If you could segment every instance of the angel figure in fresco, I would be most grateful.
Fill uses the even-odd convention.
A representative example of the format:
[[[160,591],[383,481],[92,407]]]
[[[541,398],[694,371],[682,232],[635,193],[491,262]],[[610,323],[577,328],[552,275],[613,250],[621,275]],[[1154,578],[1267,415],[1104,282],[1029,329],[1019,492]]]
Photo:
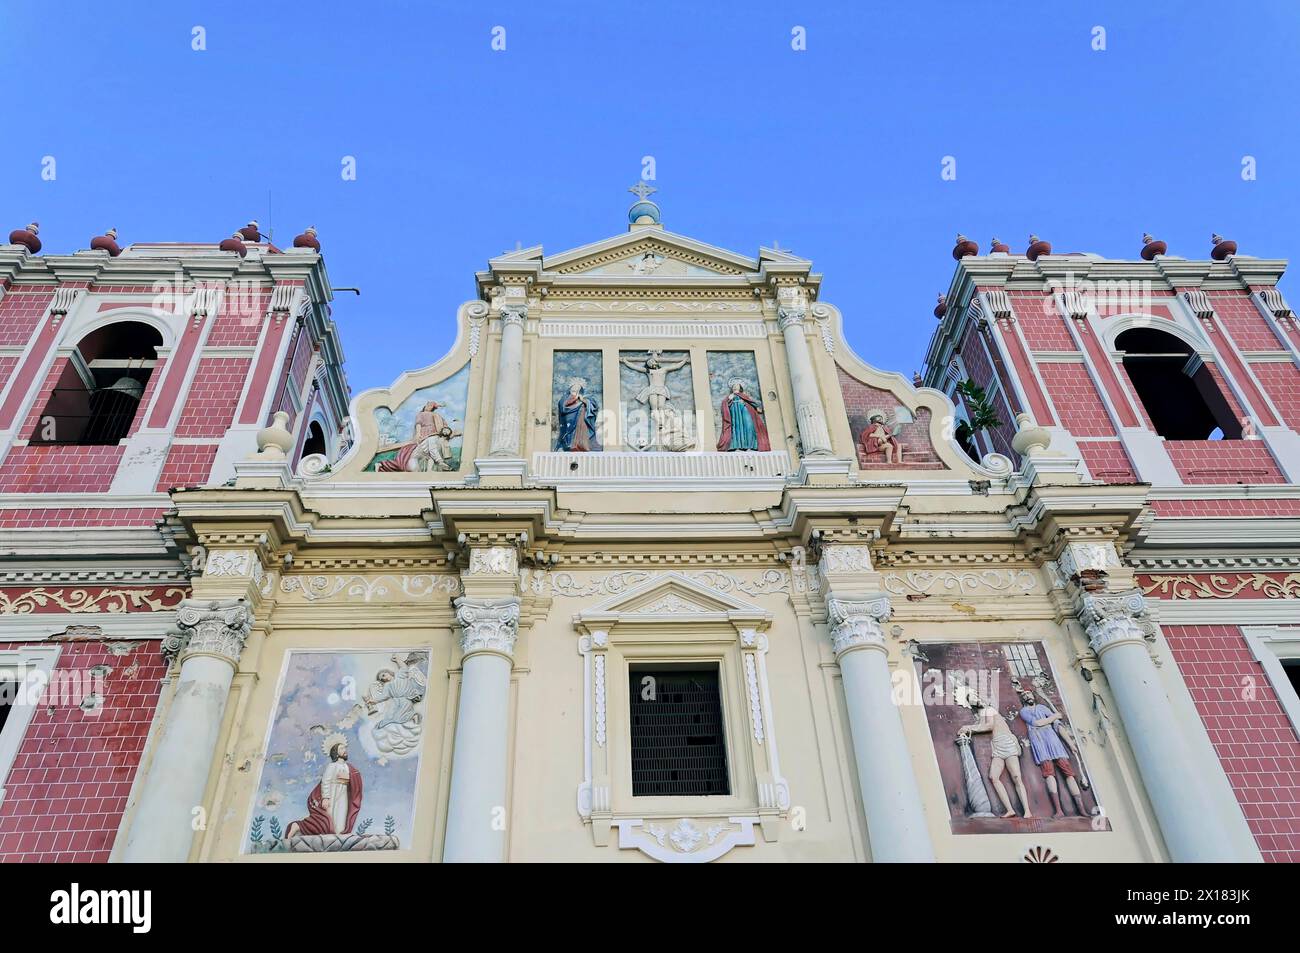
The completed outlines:
[[[351,832],[360,812],[363,784],[360,772],[348,763],[348,746],[343,735],[335,734],[325,739],[322,749],[331,759],[320,780],[308,797],[308,817],[290,823],[285,830],[286,839],[305,835],[346,834]]]
[[[591,452],[601,450],[597,433],[597,415],[599,409],[594,399],[585,394],[587,380],[576,376],[569,381],[569,390],[559,401],[557,409],[559,428],[555,449],[559,451],[576,452]]]
[[[650,446],[668,449],[686,449],[686,441],[680,413],[671,405],[671,397],[667,384],[667,375],[686,366],[689,362],[688,358],[672,363],[662,363],[662,350],[650,350],[642,361],[638,362],[620,357],[620,363],[634,371],[646,374],[647,382],[635,396],[636,401],[647,404],[650,412]]]
[[[1010,728],[1005,718],[996,710],[971,697],[971,708],[977,717],[977,721],[959,728],[959,736],[969,737],[972,733],[991,733],[992,756],[988,777],[1004,807],[1003,818],[1011,818],[1017,816],[1008,792],[1002,780],[1004,770],[1009,774],[1024,810],[1024,817],[1031,817],[1028,798],[1022,775],[1020,758],[1022,751],[1022,742]]]
[[[721,423],[721,432],[717,445],[718,451],[769,451],[771,448],[762,404],[746,392],[744,378],[734,378],[729,381],[729,393],[723,397],[720,407]]]
[[[903,463],[906,445],[901,444],[897,437],[897,431],[901,428],[896,424],[891,426],[885,419],[883,412],[871,411],[868,424],[864,429],[860,438],[861,445],[867,456],[882,452],[884,453],[886,463]]]
[[[397,655],[392,656],[395,669],[383,668],[376,675],[376,679],[362,697],[369,715],[378,717],[370,729],[377,748],[381,753],[400,756],[408,754],[417,748],[422,730],[422,717],[415,707],[423,698],[427,690],[427,682],[420,665],[426,657],[421,653],[412,653],[405,656]]]
[[[377,470],[381,472],[426,472],[432,470],[448,471],[452,469],[452,457],[451,440],[460,435],[439,411],[442,405],[435,401],[428,401],[416,415],[411,440],[395,446],[381,447],[380,453],[397,449],[396,455],[379,463]]]

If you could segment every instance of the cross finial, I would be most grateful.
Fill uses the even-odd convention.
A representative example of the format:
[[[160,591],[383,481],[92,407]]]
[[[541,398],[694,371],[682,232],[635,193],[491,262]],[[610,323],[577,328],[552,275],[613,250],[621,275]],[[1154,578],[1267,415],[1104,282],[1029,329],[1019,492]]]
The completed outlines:
[[[627,190],[637,196],[639,200],[643,201],[652,193],[657,192],[657,188],[649,186],[643,181],[639,181],[636,185]]]
[[[772,247],[773,251],[785,251],[785,249],[782,249],[778,241],[774,239]]]

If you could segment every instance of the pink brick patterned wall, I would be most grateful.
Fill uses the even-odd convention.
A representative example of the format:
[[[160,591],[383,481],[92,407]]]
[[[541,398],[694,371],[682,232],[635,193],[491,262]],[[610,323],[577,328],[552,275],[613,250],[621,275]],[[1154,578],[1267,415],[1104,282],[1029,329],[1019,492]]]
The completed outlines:
[[[1078,442],[1079,449],[1093,479],[1108,483],[1119,484],[1128,484],[1140,482],[1124,447],[1119,441]]]
[[[1257,363],[1250,365],[1265,393],[1277,409],[1284,423],[1292,429],[1300,432],[1300,371],[1291,363]]]
[[[1041,293],[1009,293],[1013,313],[1030,348],[1038,350],[1078,351],[1077,347],[1052,295]]]
[[[970,378],[987,391],[998,377],[989,361],[977,331],[972,326],[963,340],[959,353]],[[1020,457],[1011,449],[1010,442],[1015,432],[1015,415],[1005,395],[1006,391],[1002,389],[993,404],[1003,425],[987,433],[996,451],[1007,456],[1018,466]]]
[[[96,713],[84,712],[78,704],[47,705],[48,697],[42,699],[33,715],[5,784],[6,796],[0,807],[0,862],[107,862],[114,842],[154,716],[165,671],[156,639],[137,643],[124,654],[116,654],[102,641],[70,642],[64,645],[55,672],[85,672],[99,664],[112,667],[103,684],[103,707]]]
[[[52,286],[30,291],[8,291],[0,302],[0,346],[19,346],[26,345],[32,337],[39,321],[53,299],[55,288]]]
[[[0,357],[0,391],[5,386],[18,363],[19,357]]]
[[[0,469],[0,492],[103,492],[110,488],[124,449],[119,446],[30,445],[12,449]]]
[[[121,527],[154,526],[166,511],[166,508],[132,507],[118,507],[38,508],[23,507],[0,510],[0,526],[11,528]]]
[[[206,342],[208,347],[253,346],[257,344],[270,302],[270,290],[249,292],[235,285],[227,289],[222,306]]]
[[[867,425],[869,412],[879,409],[888,421],[901,401],[888,390],[872,387],[856,379],[841,367],[836,366],[860,468],[880,468],[897,465],[886,464],[883,453],[867,455],[861,445],[861,434]],[[946,469],[935,451],[929,435],[931,412],[927,409],[921,409],[914,413],[915,421],[902,425],[897,436],[904,449],[904,467],[919,469]]]
[[[1208,293],[1217,317],[1227,329],[1237,347],[1245,351],[1266,350],[1280,350],[1284,348],[1245,291],[1224,291]]]
[[[248,358],[203,358],[199,364],[175,431],[175,437],[220,438],[234,420],[237,405],[242,394],[250,362]]]
[[[172,446],[160,474],[156,489],[161,492],[165,492],[173,488],[204,485],[211,473],[218,446],[218,444],[184,444]]]
[[[1038,369],[1063,425],[1073,436],[1115,436],[1116,432],[1100,396],[1083,364],[1039,362]]]
[[[1157,516],[1172,518],[1271,517],[1300,516],[1300,500],[1288,499],[1206,499],[1202,500],[1154,500],[1149,504]]]
[[[1263,440],[1182,441],[1166,440],[1165,447],[1183,482],[1190,485],[1286,483]]]
[[[1300,743],[1260,665],[1251,656],[1250,650],[1237,627],[1224,625],[1164,626],[1164,632],[1184,679],[1265,860],[1273,862],[1300,862]]]

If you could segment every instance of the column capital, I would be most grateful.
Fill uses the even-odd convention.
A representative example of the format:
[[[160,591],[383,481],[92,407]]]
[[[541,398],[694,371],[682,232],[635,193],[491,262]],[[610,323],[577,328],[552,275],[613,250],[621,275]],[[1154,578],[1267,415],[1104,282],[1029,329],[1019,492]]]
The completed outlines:
[[[466,597],[460,597],[455,600],[457,622],[461,627],[460,646],[466,656],[477,653],[496,653],[512,660],[517,637],[520,614],[520,602],[517,598],[501,599],[473,599]]]
[[[178,605],[176,627],[164,635],[161,648],[162,654],[169,662],[180,657],[182,662],[195,654],[217,657],[237,666],[253,622],[253,614],[244,599],[193,600],[187,598]]]
[[[850,651],[861,648],[871,648],[887,652],[882,625],[893,612],[888,596],[882,595],[848,599],[830,596],[827,601],[828,614],[831,627],[832,647],[837,660]]]
[[[499,316],[504,326],[515,325],[522,325],[528,314],[528,308],[526,303],[515,303],[501,303],[499,311]]]
[[[788,327],[800,325],[807,318],[807,309],[803,307],[794,307],[780,306],[778,309],[778,327],[784,332]]]
[[[1121,644],[1132,643],[1145,646],[1149,632],[1153,634],[1154,624],[1148,617],[1145,599],[1139,590],[1135,589],[1124,592],[1104,595],[1086,593],[1081,597],[1078,616],[1087,633],[1091,648],[1100,657],[1104,651]]]

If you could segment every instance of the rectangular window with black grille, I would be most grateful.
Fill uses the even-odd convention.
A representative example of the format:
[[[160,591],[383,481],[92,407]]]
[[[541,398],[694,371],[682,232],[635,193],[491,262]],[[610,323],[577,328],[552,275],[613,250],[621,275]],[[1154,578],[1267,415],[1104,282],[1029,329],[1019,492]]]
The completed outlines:
[[[633,796],[726,795],[730,794],[717,666],[705,668],[662,667],[650,668],[635,666],[630,670],[631,759]]]

